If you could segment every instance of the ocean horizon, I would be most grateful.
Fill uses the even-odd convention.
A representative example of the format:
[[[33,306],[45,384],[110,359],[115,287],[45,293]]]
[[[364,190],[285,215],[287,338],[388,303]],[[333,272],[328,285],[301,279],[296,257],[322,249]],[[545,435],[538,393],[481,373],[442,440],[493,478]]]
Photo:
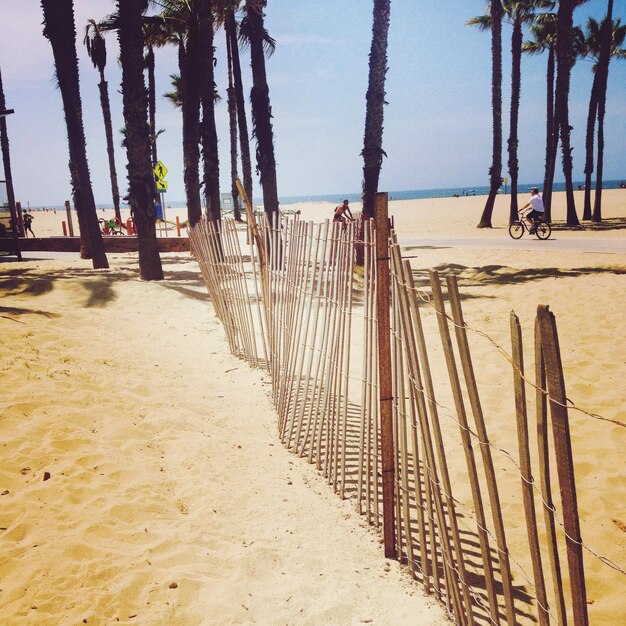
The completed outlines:
[[[489,185],[478,185],[474,186],[434,188],[393,191],[388,191],[390,200],[414,200],[419,199],[487,195],[489,191]],[[361,192],[351,192],[347,193],[327,194],[314,194],[291,196],[279,196],[279,204],[287,205],[305,202],[320,202],[341,203],[345,198],[352,202],[361,202]],[[542,183],[518,183],[518,195],[526,195],[532,187],[542,188]],[[65,205],[25,206],[22,202],[22,207],[31,210],[42,210],[46,209],[65,210]],[[617,189],[623,181],[615,179],[603,181],[603,189]],[[166,198],[166,208],[179,207],[184,206],[186,201],[182,199],[170,200]],[[565,191],[565,182],[555,182],[553,186],[553,192],[560,192]],[[113,203],[102,203],[96,202],[97,209],[113,209]],[[255,197],[253,201],[254,206],[259,206],[263,204],[262,198]],[[574,190],[584,186],[584,181],[574,181]],[[508,185],[506,191],[501,187],[500,194],[509,194]],[[127,204],[122,204],[122,208],[128,208]]]

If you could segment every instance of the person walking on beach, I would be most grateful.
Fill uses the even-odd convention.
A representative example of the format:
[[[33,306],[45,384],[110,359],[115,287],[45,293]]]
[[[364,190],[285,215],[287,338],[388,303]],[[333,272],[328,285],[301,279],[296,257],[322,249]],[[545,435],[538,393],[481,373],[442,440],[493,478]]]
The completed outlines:
[[[341,222],[345,224],[348,221],[353,221],[354,219],[350,210],[349,205],[349,200],[345,199],[342,204],[336,207],[333,218],[333,222]]]
[[[536,187],[531,189],[531,197],[528,203],[519,210],[531,209],[526,216],[527,221],[532,225],[539,221],[542,221],[544,216],[544,206],[542,198],[539,194],[539,191]],[[534,227],[529,230],[532,234],[534,231]]]
[[[32,230],[32,226],[33,216],[23,209],[23,217],[24,233],[25,237],[28,237],[28,233],[29,231],[34,239],[35,237],[34,233]]]

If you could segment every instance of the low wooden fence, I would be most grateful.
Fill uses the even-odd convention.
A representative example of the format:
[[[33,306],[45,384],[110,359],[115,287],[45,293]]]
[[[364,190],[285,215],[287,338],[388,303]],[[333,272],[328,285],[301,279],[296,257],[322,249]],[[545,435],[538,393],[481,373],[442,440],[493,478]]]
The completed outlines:
[[[283,216],[273,224],[264,221],[247,233],[230,220],[223,220],[219,228],[204,221],[190,230],[190,242],[218,316],[222,321],[232,352],[271,373],[273,400],[278,413],[277,434],[289,451],[314,463],[340,497],[352,499],[371,525],[384,527],[386,554],[398,557],[424,589],[440,601],[455,624],[588,624],[583,549],[624,575],[624,571],[591,550],[581,541],[565,391],[555,319],[547,307],[539,307],[534,330],[534,373],[526,374],[520,320],[511,312],[511,354],[494,343],[514,385],[507,411],[516,430],[518,451],[514,454],[491,443],[467,334],[475,331],[465,324],[456,277],[429,272],[427,288],[416,286],[409,261],[404,259],[393,235],[378,241],[373,222],[315,224]],[[355,266],[356,253],[363,257],[363,266]],[[535,406],[530,419],[528,410],[533,396]],[[386,425],[385,407],[390,407],[390,421]],[[553,496],[555,480],[560,496]],[[389,478],[392,492],[383,484]]]

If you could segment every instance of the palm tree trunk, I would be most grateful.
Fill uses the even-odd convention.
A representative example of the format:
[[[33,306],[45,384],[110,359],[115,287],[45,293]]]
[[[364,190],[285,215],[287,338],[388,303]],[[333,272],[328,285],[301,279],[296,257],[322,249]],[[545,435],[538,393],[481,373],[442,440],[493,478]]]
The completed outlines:
[[[197,65],[197,25],[192,21],[189,26],[186,48],[182,36],[179,42],[179,57],[180,83],[182,106],[182,134],[184,173],[184,181],[189,225],[193,226],[200,221],[202,213],[200,191],[199,163],[200,155],[198,139],[200,131],[200,99],[198,87],[199,83],[199,75]]]
[[[508,168],[511,181],[510,192],[511,191],[509,224],[518,219],[518,197],[517,199],[519,166],[518,157],[518,127],[521,85],[521,63],[522,29],[521,22],[516,19],[513,25],[512,44],[511,50],[512,54],[511,108],[510,115],[510,131],[508,143]]]
[[[227,103],[229,115],[230,146],[231,168],[231,194],[233,201],[234,217],[236,221],[241,222],[241,215],[238,190],[236,183],[238,176],[237,166],[238,162],[238,152],[237,143],[238,139],[237,126],[237,113],[235,93],[233,77],[232,51],[228,34],[225,29],[226,46],[227,50],[228,84],[227,93]]]
[[[613,8],[613,0],[608,0],[607,13],[603,26],[601,36],[601,45],[600,54],[597,71],[600,75],[599,81],[600,81],[598,97],[598,151],[596,181],[596,190],[592,222],[601,222],[601,203],[603,186],[602,175],[603,177],[604,147],[604,121],[606,109],[606,98],[613,26],[612,14]]]
[[[155,59],[153,47],[148,45],[145,60],[148,76],[148,92],[149,116],[151,151],[152,165],[155,166],[158,160],[157,147],[156,112],[156,96],[155,73]]]
[[[556,128],[554,103],[555,59],[555,51],[554,47],[550,47],[548,54],[547,72],[546,121],[546,157],[543,192],[542,195],[545,209],[544,218],[547,222],[551,222],[551,206],[552,192],[558,144],[558,128]]]
[[[594,138],[595,122],[598,110],[598,74],[596,71],[593,81],[588,112],[585,149],[586,147],[585,176],[584,205],[582,219],[590,220],[592,215],[591,200],[592,175],[594,170]]]
[[[118,9],[120,20],[120,26],[118,32],[122,70],[122,86],[124,115],[126,126],[126,143],[128,159],[127,169],[128,175],[128,197],[131,210],[137,229],[140,276],[145,280],[163,280],[163,273],[156,235],[155,222],[155,187],[151,157],[150,130],[147,119],[148,105],[143,72],[143,34],[141,18],[147,4],[147,0],[118,0]]]
[[[372,37],[369,61],[369,68],[368,89],[366,95],[366,111],[363,154],[364,162],[362,198],[363,202],[363,218],[374,218],[375,201],[384,152],[382,147],[385,95],[385,82],[387,70],[387,56],[388,36],[390,17],[390,0],[374,0]]]
[[[264,210],[270,220],[277,214],[279,205],[278,199],[275,154],[274,149],[271,108],[266,72],[263,44],[264,28],[263,15],[262,11],[266,4],[266,0],[246,0],[246,15],[250,25],[250,49],[253,84],[250,95],[252,110],[253,127],[257,142],[257,167],[263,192]]]
[[[6,116],[0,117],[0,147],[2,155],[7,195],[11,221],[11,232],[13,239],[15,248],[15,252],[19,261],[22,260],[18,237],[18,218],[16,208],[11,166],[9,143],[7,129]],[[0,71],[0,111],[6,111],[6,103],[1,73]]]
[[[75,42],[76,36],[72,0],[41,0],[44,16],[44,34],[50,41],[53,51],[57,78],[63,102],[68,136],[69,162],[73,199],[77,210],[81,232],[81,254],[84,258],[91,257],[94,268],[109,268],[101,233],[99,227],[86,152],[86,143],[82,115],[82,105],[80,95],[78,65]]]
[[[101,80],[99,84],[100,98],[104,121],[110,175],[112,196],[115,214],[121,223],[120,198],[116,168],[114,150],[112,123],[108,90],[108,85],[104,78],[104,76],[101,72]]]
[[[200,81],[200,96],[202,112],[201,135],[203,159],[203,175],[205,199],[208,219],[213,222],[218,222],[221,218],[221,201],[219,185],[219,168],[218,143],[215,119],[215,95],[213,37],[213,16],[210,2],[201,0],[196,3],[197,8],[198,32],[198,57]]]
[[[492,217],[497,193],[502,183],[502,6],[500,1],[491,1],[490,8],[491,15],[492,81],[492,163],[489,170],[490,180],[490,191],[477,228],[492,228]]]
[[[226,15],[225,26],[232,58],[233,74],[237,115],[241,158],[243,183],[244,189],[250,201],[253,202],[253,193],[252,170],[250,150],[250,143],[246,116],[245,101],[242,79],[236,24],[234,11],[231,11]]]
[[[574,61],[574,54],[572,42],[572,33],[574,4],[573,0],[561,0],[559,4],[557,23],[557,71],[555,108],[561,143],[563,172],[565,177],[566,191],[567,216],[566,221],[568,226],[578,226],[579,222],[576,212],[573,190],[572,171],[572,150],[570,140],[569,107],[568,101],[569,97],[571,69]]]

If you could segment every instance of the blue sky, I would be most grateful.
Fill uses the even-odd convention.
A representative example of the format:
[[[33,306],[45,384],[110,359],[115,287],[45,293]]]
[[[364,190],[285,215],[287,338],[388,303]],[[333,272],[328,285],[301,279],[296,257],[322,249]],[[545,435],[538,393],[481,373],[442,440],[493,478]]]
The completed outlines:
[[[388,156],[383,163],[380,190],[392,190],[487,185],[491,153],[490,69],[490,35],[464,25],[469,18],[486,10],[483,0],[450,0],[443,2],[392,0],[384,139],[383,144]],[[281,196],[354,193],[360,190],[362,175],[362,148],[369,47],[371,42],[372,2],[368,0],[268,0],[265,25],[278,42],[275,54],[266,61],[273,113],[279,192]],[[70,198],[66,134],[60,94],[55,85],[51,47],[42,35],[42,15],[39,0],[0,0],[0,63],[8,107],[16,110],[8,120],[15,191],[24,206],[57,205]],[[86,57],[82,37],[87,18],[99,19],[115,9],[114,0],[74,0],[87,147],[96,203],[111,203],[103,125],[97,88],[98,74]],[[545,56],[524,58],[520,123],[520,182],[542,180],[545,137]],[[606,124],[605,179],[626,179],[626,61],[611,62]],[[161,97],[157,106],[157,126],[166,130],[159,140],[159,156],[169,169],[167,202],[184,199],[180,113]],[[573,132],[575,179],[583,178],[585,124],[592,77],[590,61],[578,61],[572,76],[571,113]],[[217,110],[222,190],[229,191],[228,125],[225,96],[226,68],[222,31],[216,37],[218,60],[216,71],[218,87],[224,97]],[[123,125],[116,37],[109,37],[107,74],[115,129]],[[177,71],[175,49],[157,50],[158,95],[170,89],[169,75]],[[508,134],[510,26],[503,29],[504,57],[504,135]],[[576,23],[584,23],[590,14],[600,19],[606,9],[606,0],[592,0],[574,14]],[[120,186],[125,190],[125,154],[116,129],[116,154]],[[614,0],[614,16],[626,21],[626,0]],[[245,88],[249,91],[249,58],[243,54]]]

